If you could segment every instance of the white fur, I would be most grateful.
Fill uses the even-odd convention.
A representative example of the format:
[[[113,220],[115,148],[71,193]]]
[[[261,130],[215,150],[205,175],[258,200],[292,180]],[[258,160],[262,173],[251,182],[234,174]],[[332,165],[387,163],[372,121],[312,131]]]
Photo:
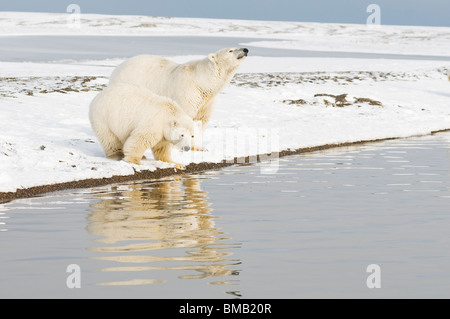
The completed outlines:
[[[139,164],[145,150],[151,147],[156,160],[172,162],[170,154],[172,145],[188,151],[192,146],[192,141],[194,137],[194,122],[172,99],[157,95],[142,87],[124,83],[111,85],[97,95],[91,103],[89,114],[92,127],[98,138],[107,157],[114,159],[123,159],[131,163]]]
[[[142,55],[131,58],[118,66],[111,76],[110,84],[122,82],[143,86],[147,88],[156,94],[169,97],[179,104],[186,113],[194,120],[201,121],[204,129],[210,118],[217,95],[230,81],[249,51],[245,49],[227,48],[210,54],[204,59],[178,64],[158,56]]]

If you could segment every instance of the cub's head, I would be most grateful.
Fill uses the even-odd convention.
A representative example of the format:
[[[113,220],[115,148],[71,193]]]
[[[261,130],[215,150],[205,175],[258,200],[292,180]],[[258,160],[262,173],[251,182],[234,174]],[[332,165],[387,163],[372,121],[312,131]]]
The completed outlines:
[[[213,62],[217,65],[219,69],[222,69],[227,72],[234,72],[246,58],[249,52],[247,48],[226,48],[228,49],[223,49],[215,53],[212,53],[208,55],[209,60]]]
[[[189,151],[193,145],[194,133],[194,127],[193,123],[184,124],[176,120],[172,120],[167,123],[164,129],[164,137],[167,141],[171,143],[180,150],[185,151]]]

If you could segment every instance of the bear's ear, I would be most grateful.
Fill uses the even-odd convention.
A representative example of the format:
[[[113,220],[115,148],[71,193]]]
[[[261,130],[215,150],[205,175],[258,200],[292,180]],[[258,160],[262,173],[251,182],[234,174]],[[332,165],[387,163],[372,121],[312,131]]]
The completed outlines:
[[[208,59],[213,62],[215,62],[215,54],[214,53],[210,53],[209,55],[208,53]]]
[[[172,120],[170,123],[170,126],[173,128],[178,126],[178,122],[176,120]]]

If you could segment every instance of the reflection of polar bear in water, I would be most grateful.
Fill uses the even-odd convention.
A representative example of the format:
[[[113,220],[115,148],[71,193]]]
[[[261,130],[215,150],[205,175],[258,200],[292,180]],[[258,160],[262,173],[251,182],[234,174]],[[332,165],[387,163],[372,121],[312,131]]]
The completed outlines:
[[[248,49],[228,48],[210,54],[204,59],[178,64],[158,56],[146,55],[137,56],[129,59],[117,67],[111,75],[110,84],[122,82],[143,86],[156,94],[168,97],[177,102],[186,113],[193,119],[202,123],[202,127],[204,130],[211,116],[216,98],[219,93],[229,82],[248,53]],[[200,146],[193,149],[202,149]]]
[[[187,255],[164,258],[165,261],[188,261],[196,264],[183,266],[183,269],[190,269],[199,271],[201,275],[187,275],[179,278],[201,278],[215,276],[224,276],[234,274],[234,270],[226,269],[232,264],[223,250],[226,246],[217,247],[218,241],[225,239],[215,226],[214,217],[210,214],[211,210],[208,203],[206,193],[200,189],[200,181],[195,178],[175,176],[172,180],[153,183],[146,185],[129,185],[126,190],[97,195],[100,200],[90,205],[91,213],[88,217],[89,223],[87,227],[88,232],[96,236],[101,236],[97,241],[106,244],[117,244],[112,247],[104,246],[91,249],[100,252],[127,252],[127,255],[116,256],[112,259],[122,262],[151,262],[160,261],[159,257],[142,254],[130,256],[133,251],[137,252],[176,248],[186,248]],[[126,242],[127,246],[116,246],[121,242]]]
[[[201,240],[196,236],[187,236],[187,232],[194,231],[201,229],[206,232],[212,231],[206,237],[209,244],[211,239],[216,233],[204,192],[200,189],[198,180],[174,176],[173,180],[156,182],[148,185],[130,185],[127,190],[114,192],[113,193],[117,200],[108,195],[108,199],[103,199],[91,205],[92,215],[88,218],[93,223],[89,225],[89,232],[93,231],[97,235],[105,236],[100,242],[114,243],[122,241],[145,239],[150,240],[149,245],[155,245],[154,240],[158,240],[157,248],[166,248],[175,247],[182,242],[170,242],[179,236]],[[189,243],[185,241],[180,247],[190,246],[193,242]],[[120,210],[116,209],[120,205]]]

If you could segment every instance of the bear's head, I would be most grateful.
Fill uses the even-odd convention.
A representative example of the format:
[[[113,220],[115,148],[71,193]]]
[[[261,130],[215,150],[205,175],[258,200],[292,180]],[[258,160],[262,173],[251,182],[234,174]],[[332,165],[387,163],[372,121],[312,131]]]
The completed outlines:
[[[169,142],[179,149],[183,151],[189,151],[193,145],[194,133],[194,123],[182,123],[181,121],[173,120],[167,123],[164,129],[164,138]]]
[[[214,53],[209,54],[208,57],[209,60],[216,64],[219,70],[222,70],[226,73],[230,74],[235,72],[242,62],[244,61],[248,54],[248,48],[226,48]]]

